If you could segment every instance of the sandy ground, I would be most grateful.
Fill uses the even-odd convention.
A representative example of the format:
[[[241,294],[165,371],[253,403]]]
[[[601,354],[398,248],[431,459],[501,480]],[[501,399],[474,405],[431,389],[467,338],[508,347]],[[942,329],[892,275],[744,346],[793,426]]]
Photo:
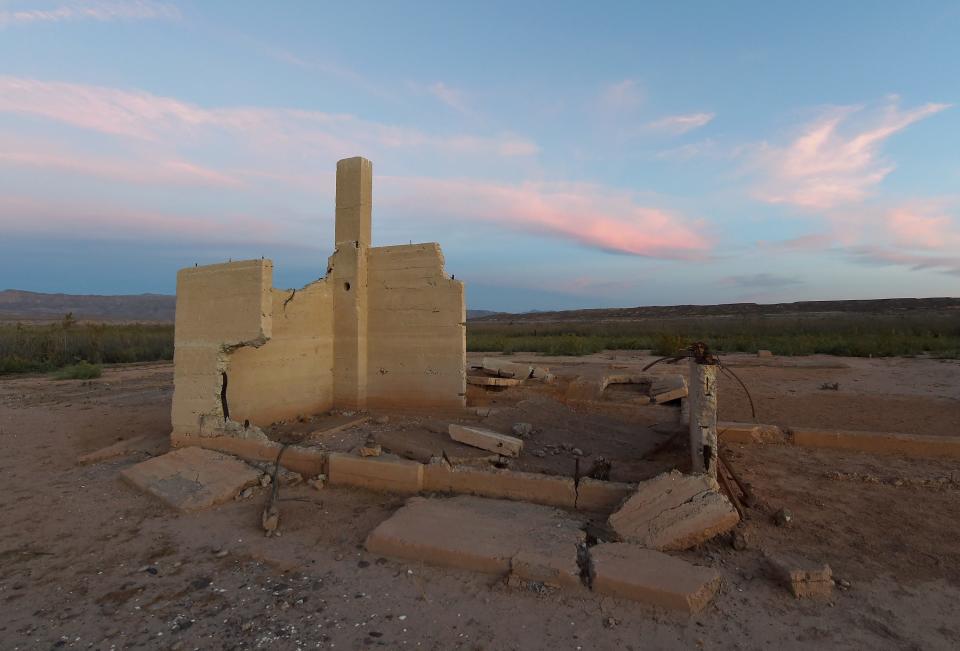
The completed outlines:
[[[40,377],[0,378],[0,649],[94,648],[98,649],[387,648],[464,649],[801,649],[955,649],[960,647],[960,463],[758,445],[729,447],[730,460],[766,504],[790,509],[794,521],[782,528],[755,510],[741,527],[750,545],[738,552],[724,536],[682,555],[689,561],[719,568],[724,578],[723,590],[704,612],[691,618],[593,594],[510,587],[495,577],[407,563],[370,555],[361,547],[365,536],[403,502],[399,497],[345,489],[284,488],[281,495],[305,500],[283,502],[282,537],[265,539],[258,526],[265,492],[200,514],[178,515],[120,481],[118,470],[166,449],[173,368],[165,364],[110,368],[98,381],[60,382]],[[872,360],[817,358],[761,360],[736,355],[726,360],[750,387],[762,422],[943,435],[960,435],[960,363],[918,359]],[[644,414],[563,414],[544,406],[545,392],[533,387],[493,394],[471,394],[471,401],[490,404],[509,420],[523,412],[536,427],[530,450],[564,442],[617,458],[629,456],[631,425],[641,450],[656,426],[676,418],[676,410],[659,406]],[[826,602],[797,601],[763,572],[761,549],[794,552],[828,564],[850,587]],[[532,358],[564,375],[617,372],[643,365],[651,358],[633,353],[607,353],[586,358]],[[147,435],[141,452],[98,464],[78,467],[75,458],[119,439]],[[721,419],[746,420],[747,402],[734,384],[721,385]],[[566,451],[532,458],[547,471],[563,472],[574,459]],[[426,427],[427,419],[396,415],[382,427]],[[364,430],[328,443],[346,449],[374,430]],[[824,382],[839,382],[838,391],[820,389]]]

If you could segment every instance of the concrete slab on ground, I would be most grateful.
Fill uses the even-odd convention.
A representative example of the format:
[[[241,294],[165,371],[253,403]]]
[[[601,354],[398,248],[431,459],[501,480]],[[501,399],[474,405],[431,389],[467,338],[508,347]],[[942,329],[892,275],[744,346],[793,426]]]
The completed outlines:
[[[374,433],[374,439],[385,449],[399,456],[428,464],[432,458],[447,458],[451,464],[484,465],[498,459],[499,455],[451,440],[444,424],[443,433],[426,430],[393,430]]]
[[[693,614],[699,612],[715,596],[722,578],[716,570],[690,564],[683,560],[652,550],[625,543],[605,543],[589,548],[591,586],[594,592],[605,595],[626,598],[665,608],[684,611]]]
[[[686,475],[674,470],[639,484],[637,490],[609,519],[610,525],[623,540],[636,543],[643,547],[661,550],[678,550],[690,548],[731,529],[739,522],[739,515],[727,498],[718,492],[714,481],[703,475]]]
[[[454,424],[450,424],[448,429],[450,437],[455,441],[478,448],[506,456],[515,457],[519,456],[523,448],[523,440],[483,428]]]
[[[458,496],[447,499],[414,497],[370,534],[366,541],[366,548],[373,553],[444,566],[502,575],[512,573],[520,578],[565,587],[581,586],[580,569],[577,562],[579,547],[586,541],[581,522],[554,508],[520,502],[497,500],[468,496]]]
[[[231,500],[243,489],[258,483],[261,472],[232,456],[211,450],[191,446],[175,450],[132,466],[121,471],[121,476],[135,486],[155,496],[168,505],[184,512],[198,511]]]

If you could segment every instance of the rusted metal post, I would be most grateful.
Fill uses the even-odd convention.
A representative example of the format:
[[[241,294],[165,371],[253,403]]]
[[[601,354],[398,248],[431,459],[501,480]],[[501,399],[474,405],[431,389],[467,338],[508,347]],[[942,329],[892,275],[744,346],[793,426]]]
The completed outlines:
[[[712,357],[694,357],[690,363],[689,416],[689,430],[693,472],[707,474],[715,478],[717,474],[718,458],[717,413],[717,373],[719,366]]]

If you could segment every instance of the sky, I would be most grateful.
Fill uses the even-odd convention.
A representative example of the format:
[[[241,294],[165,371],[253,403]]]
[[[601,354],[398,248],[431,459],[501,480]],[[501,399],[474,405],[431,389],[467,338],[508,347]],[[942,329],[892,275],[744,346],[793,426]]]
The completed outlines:
[[[374,162],[373,244],[440,241],[448,272],[465,281],[468,308],[513,311],[597,307],[960,296],[960,2],[528,2],[288,2],[113,0],[30,2],[0,0],[0,288],[97,294],[174,293],[177,268],[263,256],[273,260],[276,287],[299,287],[323,275],[333,244],[335,161],[360,154]]]

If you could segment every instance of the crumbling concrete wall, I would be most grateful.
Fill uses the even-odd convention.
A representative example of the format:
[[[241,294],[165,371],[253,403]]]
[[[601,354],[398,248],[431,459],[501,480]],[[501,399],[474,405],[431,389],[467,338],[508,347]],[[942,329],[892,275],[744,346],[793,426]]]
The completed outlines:
[[[437,243],[381,247],[371,247],[372,163],[359,157],[337,162],[335,251],[328,261],[326,277],[297,291],[272,289],[272,262],[263,259],[182,269],[178,275],[175,344],[175,389],[172,413],[174,443],[187,442],[187,438],[237,435],[254,438],[263,434],[237,425],[246,423],[262,427],[273,422],[332,409],[462,407],[465,403],[466,364],[464,286],[445,273],[443,256]]]
[[[367,394],[368,404],[383,407],[414,405],[437,407],[455,407],[464,405],[466,381],[464,288],[461,282],[451,279],[444,271],[444,259],[438,243],[371,248],[368,260],[368,351]]]
[[[241,346],[262,346],[272,336],[272,263],[267,260],[251,260],[183,269],[177,275],[177,305],[175,321],[174,393],[171,417],[174,439],[179,435],[204,434],[204,430],[211,430],[223,425],[226,415],[224,411],[224,392],[229,390],[229,374],[224,388],[224,377],[228,370],[231,353]]]
[[[272,290],[272,336],[263,346],[237,348],[229,357],[227,396],[231,418],[239,422],[249,421],[261,427],[286,418],[328,411],[333,405],[333,320],[331,285],[322,279],[299,290]]]

